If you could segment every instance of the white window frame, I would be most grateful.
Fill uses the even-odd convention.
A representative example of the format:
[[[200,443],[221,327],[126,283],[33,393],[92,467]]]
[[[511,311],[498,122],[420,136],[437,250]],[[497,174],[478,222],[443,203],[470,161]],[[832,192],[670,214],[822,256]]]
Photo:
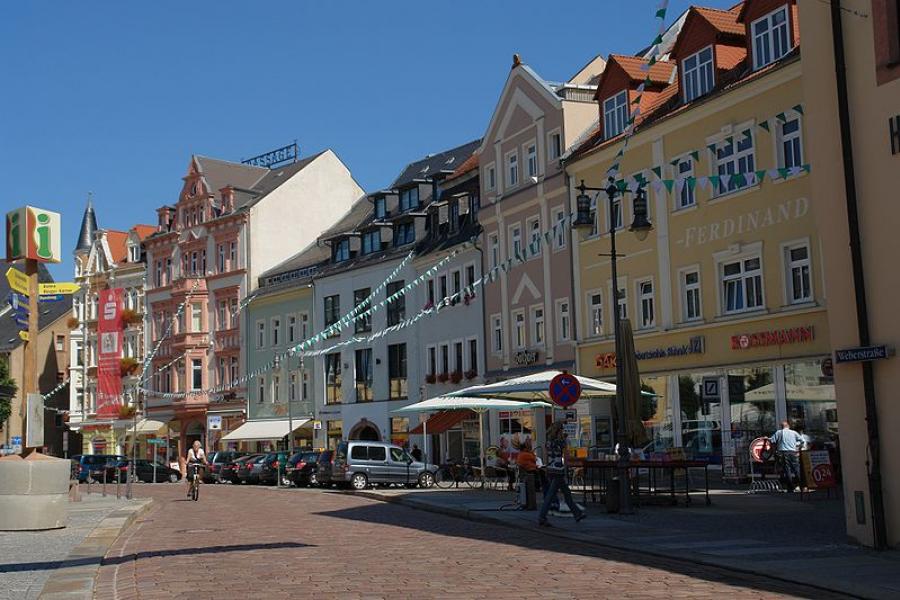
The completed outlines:
[[[570,303],[568,297],[555,300],[556,327],[557,339],[558,342],[566,342],[571,340],[572,332],[572,312]],[[565,305],[565,312],[562,310]]]
[[[775,144],[775,154],[778,166],[781,168],[792,168],[801,167],[804,163],[803,132],[803,119],[801,115],[792,109],[785,112],[785,123],[775,118],[776,124],[776,131],[773,137]],[[799,155],[796,164],[788,165],[786,161],[785,145],[789,142],[796,142],[795,150]],[[790,122],[796,122],[797,124],[797,130],[787,134],[784,133],[784,127]]]
[[[521,174],[519,170],[518,155],[518,151],[514,150],[506,154],[504,159],[506,188],[511,188],[516,187],[519,183]]]
[[[744,246],[738,252],[726,251],[715,254],[717,285],[717,294],[719,305],[719,314],[724,316],[737,315],[765,310],[766,306],[765,283],[765,276],[762,249],[762,241]],[[745,304],[743,308],[732,310],[727,310],[727,295],[725,287],[726,278],[724,274],[725,265],[739,262],[741,269],[739,276],[729,276],[728,280],[742,279],[741,292]],[[747,290],[746,282],[748,275],[744,268],[744,261],[757,259],[759,263],[758,275],[754,270],[751,276],[759,278],[758,285],[760,291],[761,305],[746,306]]]
[[[534,347],[544,347],[546,344],[546,312],[543,304],[538,304],[530,306],[531,344]]]
[[[677,162],[673,166],[673,177],[676,181],[673,197],[674,205],[674,212],[691,208],[697,206],[696,190],[696,186],[692,190],[687,183],[687,178],[695,176],[695,166],[693,157],[689,154],[677,158]],[[682,179],[682,185],[680,190],[678,190],[677,180]],[[688,169],[684,170],[681,168],[686,164],[690,165]],[[684,200],[688,200],[687,204]]]
[[[259,375],[257,378],[257,396],[258,394],[257,403],[264,403],[266,395],[266,380],[265,375]]]
[[[652,277],[635,280],[636,302],[637,329],[642,330],[653,329],[656,325],[657,309],[655,299],[655,284]],[[650,317],[649,321],[645,320],[645,308],[649,307]],[[645,284],[649,284],[649,294],[645,290]]]
[[[537,177],[539,172],[538,168],[537,145],[536,141],[533,140],[525,144],[524,149],[524,154],[526,158],[526,169],[528,177]]]
[[[281,336],[281,316],[273,316],[270,320],[270,329],[271,347],[276,348],[280,346],[282,341]]]
[[[595,337],[603,335],[604,307],[604,300],[602,290],[598,289],[593,289],[586,292],[586,306],[585,319],[586,317],[585,330],[587,333],[587,337]],[[595,315],[595,309],[599,308],[599,322]],[[599,304],[594,303],[594,296],[599,296]]]
[[[703,311],[701,271],[698,264],[683,268],[678,271],[682,314],[682,318],[683,322],[690,322],[702,320]],[[697,306],[697,316],[691,316],[689,310],[690,302],[688,296],[689,292],[696,292]],[[692,274],[697,274],[697,283],[688,284],[686,280],[687,276]]]
[[[256,326],[255,330],[256,334],[256,348],[261,349],[265,348],[266,338],[267,340],[266,329],[266,323],[264,319],[260,319],[256,321]]]
[[[272,379],[272,386],[271,401],[273,405],[279,403],[280,395],[281,379],[279,374],[273,374]]]
[[[604,139],[610,139],[624,132],[627,125],[629,113],[628,108],[628,94],[626,89],[603,100],[604,134]]]
[[[726,166],[724,175],[743,173],[745,177],[745,186],[730,188],[720,179],[719,185],[713,192],[713,198],[723,197],[750,188],[754,185],[753,176],[757,164],[756,155],[756,143],[755,126],[753,122],[741,124],[732,128],[728,127],[728,133],[711,138],[708,142],[716,145],[713,149],[710,163],[712,167],[710,174],[723,177],[722,167]],[[731,138],[732,152],[729,156],[719,159],[719,150],[725,148],[724,144],[728,138]],[[740,149],[741,144],[745,144],[745,137],[743,131],[750,130],[750,143],[749,148]],[[728,163],[732,164],[733,173],[728,173],[727,167]],[[741,162],[750,167],[746,169],[741,168]]]
[[[567,245],[567,228],[564,224],[566,219],[565,205],[554,206],[551,212],[553,225],[557,228],[555,234],[553,237],[553,251],[556,252],[565,249]]]
[[[465,366],[464,373],[470,371],[479,372],[478,364],[480,356],[478,338],[474,336],[471,336],[464,339],[464,360]],[[472,346],[472,342],[475,342],[475,355],[474,357],[475,361],[473,365],[472,356],[470,350]]]
[[[613,283],[610,279],[607,286],[608,290],[609,298],[616,300],[615,306],[620,311],[620,319],[624,319],[628,318],[628,302],[627,287],[628,283],[626,278],[620,276],[618,287],[620,291],[624,292],[623,297],[619,298],[617,293],[613,290]]]
[[[516,246],[518,243],[518,254],[524,256],[523,250],[524,250],[522,235],[522,226],[520,222],[509,225],[508,229],[509,235],[509,257],[516,257]],[[519,232],[516,234],[513,232]]]
[[[297,402],[299,398],[299,377],[297,371],[291,371],[289,374],[288,387],[289,385],[288,396],[288,402],[293,403]]]
[[[502,353],[503,349],[503,336],[502,315],[498,313],[490,316],[491,328],[491,350],[493,354],[498,355]],[[498,346],[498,341],[500,342]]]
[[[196,391],[202,389],[203,381],[203,364],[202,360],[193,356],[190,360],[191,371],[190,380],[190,391]],[[200,384],[198,387],[195,383],[194,376],[198,371],[200,375]],[[199,365],[195,364],[195,361],[199,362]]]
[[[781,251],[784,282],[784,305],[804,305],[813,302],[815,297],[814,292],[811,244],[808,238],[795,240],[781,244]],[[806,277],[808,281],[807,296],[800,298],[794,298],[793,273],[794,268],[806,268]],[[795,261],[791,259],[791,250],[806,248],[806,258]]]
[[[547,162],[549,163],[559,159],[562,155],[564,151],[562,140],[561,131],[560,127],[550,131],[547,135]]]
[[[527,328],[527,319],[525,309],[519,309],[511,311],[511,319],[513,326],[513,337],[512,335],[513,346],[515,350],[523,350],[527,348],[528,341]],[[520,316],[522,320],[518,320]]]
[[[491,233],[488,237],[488,243],[490,267],[492,269],[500,265],[501,258],[499,233]]]
[[[526,219],[526,229],[528,237],[527,254],[528,258],[531,259],[539,257],[542,253],[542,237],[541,225],[539,215]],[[533,250],[531,245],[536,242],[536,250]],[[536,223],[537,227],[536,236],[534,227]]]
[[[296,313],[290,313],[286,315],[287,321],[287,329],[286,342],[292,344],[297,341],[297,333],[298,317]]]
[[[494,191],[497,189],[496,172],[496,168],[494,163],[489,163],[485,168],[485,187],[486,191]]]
[[[426,345],[424,357],[425,364],[424,371],[426,375],[436,376],[438,371],[438,355],[437,346],[434,344]],[[432,356],[434,364],[432,366]]]
[[[753,68],[756,70],[778,61],[792,50],[791,32],[790,21],[791,17],[787,3],[751,23],[750,28]],[[780,55],[776,56],[775,38],[776,28],[783,29],[785,47]],[[768,54],[768,60],[760,60],[760,43],[765,43]],[[783,11],[785,20],[773,27],[774,17]],[[757,34],[757,24],[766,21],[766,28],[763,33]]]
[[[714,71],[715,55],[713,46],[709,45],[692,54],[681,61],[683,98],[685,103],[691,102],[709,93],[714,89],[715,83]],[[701,62],[701,54],[709,52],[708,60]],[[692,60],[696,61],[693,67],[688,68],[687,63]]]

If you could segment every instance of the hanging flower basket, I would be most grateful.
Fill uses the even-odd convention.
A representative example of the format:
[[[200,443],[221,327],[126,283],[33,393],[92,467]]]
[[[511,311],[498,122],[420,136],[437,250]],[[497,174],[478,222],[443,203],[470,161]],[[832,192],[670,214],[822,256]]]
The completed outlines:
[[[135,375],[138,371],[140,365],[136,359],[128,357],[120,359],[120,370],[121,376],[125,377]]]
[[[122,324],[127,327],[140,324],[144,318],[141,315],[132,309],[124,309],[121,314]]]
[[[71,330],[77,329],[80,325],[80,321],[77,317],[71,316],[67,321],[67,327],[70,331]]]

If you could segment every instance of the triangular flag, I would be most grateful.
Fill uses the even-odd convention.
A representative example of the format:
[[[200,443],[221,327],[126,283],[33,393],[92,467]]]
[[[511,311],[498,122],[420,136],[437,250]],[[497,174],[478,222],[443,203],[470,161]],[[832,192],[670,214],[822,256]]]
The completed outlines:
[[[656,166],[651,169],[653,173],[655,173],[658,178],[661,178],[661,173],[662,167],[658,166]]]
[[[803,109],[801,104],[800,104],[793,106],[793,110],[798,113],[798,114],[803,115]]]
[[[767,119],[759,123],[759,126],[767,132],[770,132],[770,127]]]
[[[717,175],[713,175],[708,177],[709,182],[711,183],[714,189],[718,188],[720,181],[721,177]]]
[[[680,162],[680,159],[676,158],[677,159],[671,160],[669,164],[674,167],[675,166]]]
[[[740,187],[744,187],[748,184],[746,176],[744,173],[739,173],[732,176],[732,182],[735,186]]]
[[[769,169],[767,172],[770,179],[774,180],[778,178],[779,177],[779,173],[777,169]]]
[[[667,9],[665,7],[657,9],[655,16],[655,17],[661,20],[665,19],[665,17]]]
[[[759,169],[761,170],[756,170],[755,173],[757,179],[757,183],[762,183],[765,177],[766,171],[765,169]]]
[[[664,184],[663,180],[657,180],[652,183],[653,190],[658,194],[660,193],[664,186],[663,184]]]
[[[671,193],[673,188],[674,182],[674,180],[670,179],[666,179],[662,181],[666,188],[667,192]]]
[[[806,173],[810,173],[811,169],[811,168],[810,164],[804,164],[802,167],[802,168]]]
[[[776,115],[776,118],[783,123],[784,122],[786,121],[786,117],[785,113],[781,112]]]
[[[749,139],[752,139],[752,131],[751,129],[747,129],[743,131],[744,138],[743,142]]]
[[[790,172],[790,168],[780,168],[779,167],[778,172],[781,178],[787,178]]]
[[[712,144],[707,145],[707,148],[709,151],[714,153],[716,149],[716,144],[714,143]]]
[[[705,188],[708,186],[709,182],[709,178],[705,176],[701,176],[697,178],[697,183],[701,188]]]
[[[658,45],[662,43],[662,35],[657,35],[652,42],[651,45]]]
[[[692,158],[696,161],[699,161],[700,159],[700,155],[699,151],[695,150],[690,153],[690,154]]]
[[[686,180],[688,187],[690,190],[694,190],[696,186],[697,181],[695,177],[691,176],[687,176]]]

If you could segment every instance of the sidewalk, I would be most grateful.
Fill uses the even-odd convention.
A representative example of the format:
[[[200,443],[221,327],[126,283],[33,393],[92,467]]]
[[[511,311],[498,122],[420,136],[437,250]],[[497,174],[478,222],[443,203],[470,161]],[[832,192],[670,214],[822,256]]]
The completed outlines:
[[[149,499],[117,500],[114,494],[104,497],[99,494],[82,494],[82,502],[69,502],[69,519],[67,528],[36,532],[0,532],[0,600],[15,600],[92,598],[93,581],[108,546],[150,503]]]
[[[629,516],[606,514],[602,506],[588,504],[589,518],[576,525],[571,518],[551,518],[552,528],[537,528],[537,512],[516,511],[510,504],[514,499],[513,493],[481,490],[399,489],[387,488],[354,493],[370,498],[398,503],[414,508],[474,520],[530,529],[566,539],[725,568],[813,586],[864,598],[900,598],[900,552],[877,553],[845,542],[842,502],[837,498],[814,497],[802,502],[794,495],[749,495],[740,490],[712,490],[713,506],[696,503],[689,507],[645,506]]]

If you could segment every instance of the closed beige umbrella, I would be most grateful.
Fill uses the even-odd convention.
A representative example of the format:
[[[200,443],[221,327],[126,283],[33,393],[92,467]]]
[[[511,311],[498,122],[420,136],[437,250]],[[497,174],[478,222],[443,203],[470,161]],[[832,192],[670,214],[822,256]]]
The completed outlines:
[[[634,343],[632,328],[628,319],[621,319],[620,324],[622,355],[616,359],[622,361],[622,375],[623,381],[619,382],[623,389],[627,428],[627,435],[628,443],[631,448],[642,448],[649,440],[641,418],[641,384]]]

